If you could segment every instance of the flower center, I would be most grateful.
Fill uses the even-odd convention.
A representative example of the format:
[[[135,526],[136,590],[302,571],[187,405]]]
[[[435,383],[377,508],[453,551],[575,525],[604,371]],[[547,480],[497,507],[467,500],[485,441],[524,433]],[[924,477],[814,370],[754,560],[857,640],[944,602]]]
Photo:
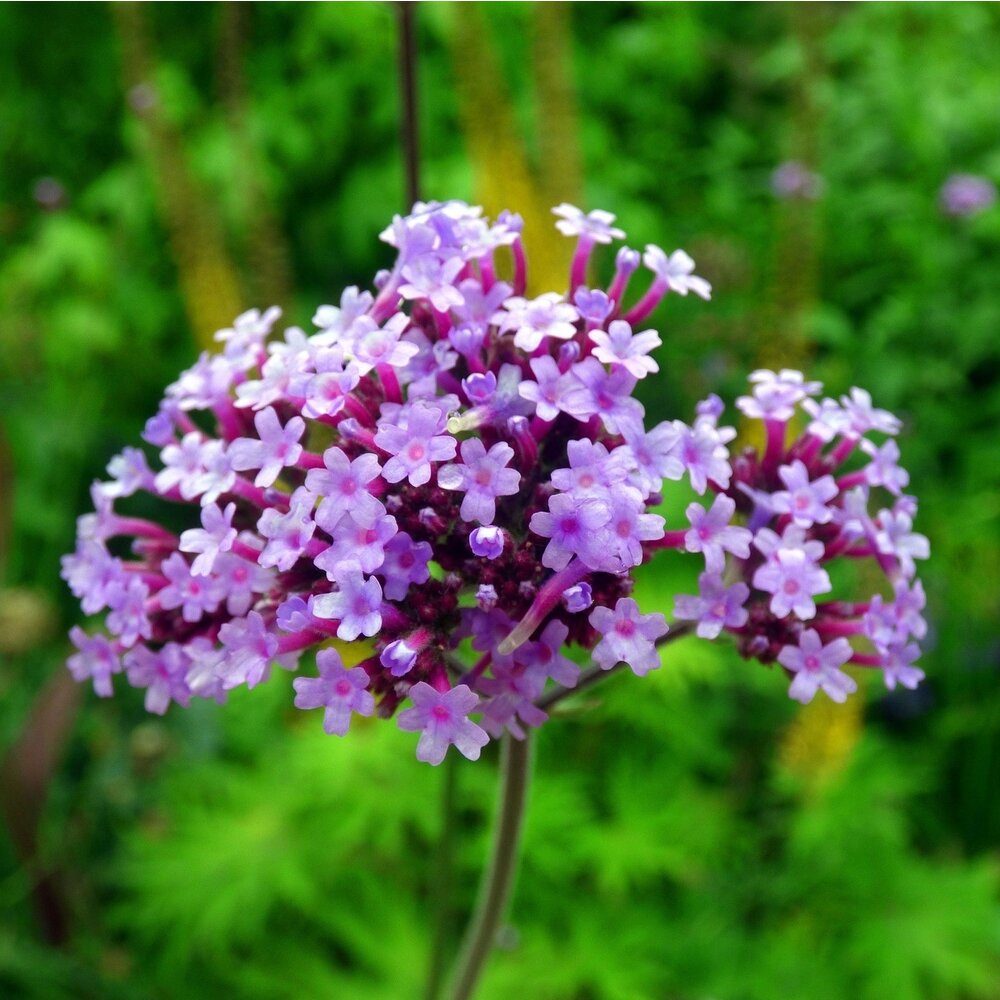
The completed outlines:
[[[559,523],[560,533],[563,535],[575,536],[579,533],[580,525],[578,519],[575,515],[570,515],[562,519]]]

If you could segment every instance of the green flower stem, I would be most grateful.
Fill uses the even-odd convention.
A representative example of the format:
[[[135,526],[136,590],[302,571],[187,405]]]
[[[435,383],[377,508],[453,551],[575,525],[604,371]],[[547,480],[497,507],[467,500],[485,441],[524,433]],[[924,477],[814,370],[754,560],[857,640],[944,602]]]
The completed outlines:
[[[450,752],[445,758],[442,768],[441,809],[441,829],[435,866],[434,891],[432,900],[433,914],[433,933],[424,1000],[438,1000],[446,972],[453,917],[452,894],[454,875],[454,858],[457,811],[457,791],[458,755]]]
[[[490,860],[456,965],[456,970],[448,997],[452,1000],[467,1000],[471,997],[493,947],[510,896],[519,857],[519,843],[527,796],[532,748],[530,732],[522,741],[505,734],[502,741],[500,767],[500,799]]]
[[[500,797],[490,860],[456,965],[456,970],[448,996],[449,1000],[470,1000],[494,945],[498,929],[505,913],[518,863],[520,835],[527,797],[532,746],[530,730],[524,740],[518,741],[505,733],[501,746],[500,777]],[[593,667],[582,673],[575,688],[555,691],[540,699],[536,704],[546,711],[566,698],[601,681],[624,665],[619,664],[610,670]],[[660,646],[693,632],[693,623],[671,624],[670,631],[656,643]]]
[[[420,198],[420,163],[416,73],[417,69],[417,47],[415,17],[415,5],[407,2],[399,2],[397,8],[399,22],[398,45],[398,59],[401,107],[401,137],[404,154],[406,213]]]

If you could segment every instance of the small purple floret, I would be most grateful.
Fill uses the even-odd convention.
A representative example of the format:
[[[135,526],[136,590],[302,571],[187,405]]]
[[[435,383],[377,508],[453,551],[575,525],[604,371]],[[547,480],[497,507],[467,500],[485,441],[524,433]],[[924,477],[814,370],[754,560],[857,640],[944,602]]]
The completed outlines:
[[[471,760],[479,759],[482,747],[490,740],[487,733],[479,726],[469,720],[468,716],[477,706],[479,699],[466,685],[459,685],[444,693],[437,691],[426,682],[418,682],[409,692],[413,707],[400,713],[398,720],[399,729],[421,733],[417,749],[417,759],[435,765],[441,763],[449,746],[454,744],[462,755]]]
[[[660,666],[660,659],[655,644],[656,640],[667,634],[668,628],[664,615],[657,613],[641,615],[635,601],[630,598],[620,598],[613,610],[606,607],[595,607],[589,618],[591,625],[603,636],[593,651],[593,659],[606,671],[620,662],[626,663],[639,677]]]
[[[339,653],[335,649],[327,648],[319,652],[315,658],[320,676],[316,678],[299,677],[292,682],[296,692],[295,707],[306,710],[317,708],[324,708],[323,730],[329,735],[344,736],[348,731],[352,715],[371,716],[375,709],[374,697],[367,689],[370,680],[362,668],[345,669]]]

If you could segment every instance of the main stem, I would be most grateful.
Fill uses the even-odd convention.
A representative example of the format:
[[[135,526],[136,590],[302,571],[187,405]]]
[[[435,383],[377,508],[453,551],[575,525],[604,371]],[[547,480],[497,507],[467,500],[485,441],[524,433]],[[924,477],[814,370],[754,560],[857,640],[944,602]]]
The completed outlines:
[[[441,810],[442,826],[437,849],[436,870],[432,902],[433,910],[433,933],[427,980],[424,996],[426,1000],[438,1000],[447,970],[447,963],[452,925],[452,889],[457,811],[456,807],[458,759],[456,754],[450,753],[445,758],[442,769]]]
[[[500,796],[490,860],[481,885],[475,909],[459,954],[449,1000],[470,1000],[487,959],[493,948],[500,923],[504,916],[515,876],[519,854],[519,843],[528,790],[531,755],[531,733],[522,740],[516,740],[508,734],[504,735],[501,748],[500,773]]]
[[[404,180],[407,212],[411,211],[420,194],[420,172],[419,131],[417,113],[417,48],[415,24],[415,3],[401,2],[397,6],[399,21],[398,46],[398,58],[401,106],[401,134],[404,156]]]

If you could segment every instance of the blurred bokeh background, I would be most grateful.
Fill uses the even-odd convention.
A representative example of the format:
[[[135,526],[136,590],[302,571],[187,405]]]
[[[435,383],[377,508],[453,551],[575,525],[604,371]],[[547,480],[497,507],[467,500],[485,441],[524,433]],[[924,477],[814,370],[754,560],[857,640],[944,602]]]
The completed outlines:
[[[963,1000],[1000,998],[1000,210],[988,197],[1000,174],[1000,5],[980,4],[416,4],[422,195],[464,198],[525,214],[537,288],[561,286],[571,245],[553,230],[548,208],[562,201],[615,211],[633,246],[685,247],[716,288],[711,304],[671,297],[654,318],[664,337],[660,379],[645,403],[653,418],[685,417],[710,390],[732,401],[752,367],[803,367],[835,396],[859,384],[906,421],[901,444],[934,558],[923,568],[931,625],[921,690],[888,693],[871,682],[846,706],[791,704],[782,675],[740,660],[730,648],[685,640],[669,647],[663,669],[642,681],[619,675],[541,733],[521,871],[503,949],[489,968],[481,996],[567,1000],[841,1000]],[[166,384],[241,310],[280,302],[287,322],[307,326],[315,309],[390,260],[376,234],[405,203],[397,63],[398,9],[391,3],[0,4],[0,752],[0,995],[12,998],[420,998],[433,953],[446,960],[476,887],[494,795],[495,757],[438,770],[416,763],[410,736],[359,720],[345,741],[323,736],[316,718],[294,711],[288,675],[229,702],[147,717],[138,691],[103,701],[68,680],[66,630],[80,615],[57,575],[91,482],[120,447],[134,443]],[[641,603],[670,614],[675,570],[652,566],[641,579]],[[437,850],[446,774],[455,797],[450,877]],[[985,179],[956,192],[941,189],[957,173]]]

